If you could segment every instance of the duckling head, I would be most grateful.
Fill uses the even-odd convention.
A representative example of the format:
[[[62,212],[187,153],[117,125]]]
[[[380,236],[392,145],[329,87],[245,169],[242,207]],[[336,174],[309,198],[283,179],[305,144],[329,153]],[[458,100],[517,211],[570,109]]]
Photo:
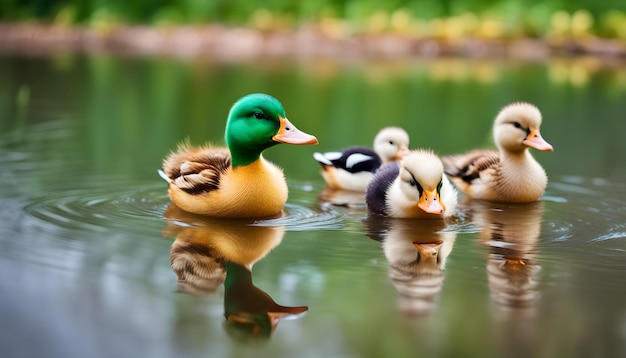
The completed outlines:
[[[542,116],[539,110],[532,104],[522,102],[518,102],[507,105],[500,111],[495,120],[493,132],[495,144],[501,149],[511,152],[521,152],[530,147],[543,151],[552,151],[553,147],[541,137],[540,128],[542,121]]]
[[[387,127],[380,130],[374,139],[373,149],[381,158],[386,163],[402,159],[409,151],[409,135],[405,130],[399,127]]]
[[[400,187],[402,191],[410,201],[417,202],[418,207],[427,213],[434,214],[444,214],[446,209],[444,204],[441,199],[441,190],[443,186],[443,177],[444,169],[441,160],[432,151],[424,150],[415,150],[410,152],[401,160],[399,176],[400,182]]]
[[[227,121],[225,133],[225,141],[231,153],[233,166],[246,165],[258,159],[262,151],[279,143],[302,144],[314,144],[319,143],[315,137],[299,130],[288,120],[282,105],[276,98],[266,94],[255,93],[242,97],[231,108]]]

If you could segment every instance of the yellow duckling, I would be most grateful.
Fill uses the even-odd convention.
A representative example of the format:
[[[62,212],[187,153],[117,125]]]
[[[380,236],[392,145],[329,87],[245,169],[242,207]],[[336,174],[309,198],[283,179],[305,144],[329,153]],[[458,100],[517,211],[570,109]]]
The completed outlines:
[[[262,157],[261,153],[266,149],[279,143],[302,144],[314,144],[319,143],[316,138],[297,129],[287,118],[282,104],[274,97],[264,94],[250,94],[240,99],[232,106],[226,123],[225,138],[228,149],[209,146],[194,148],[184,144],[179,147],[177,152],[171,154],[164,160],[163,170],[158,173],[169,183],[169,196],[173,203],[187,212],[214,217],[233,218],[257,218],[274,216],[280,213],[287,199],[288,190],[283,170]]]
[[[322,167],[322,175],[329,188],[334,189],[365,192],[369,182],[378,168],[387,163],[399,160],[408,152],[409,136],[404,129],[397,127],[387,127],[380,130],[374,139],[373,150],[369,148],[360,146],[350,147],[340,151],[321,153],[314,153],[315,160],[319,162]]]
[[[493,128],[494,140],[499,150],[475,150],[464,154],[451,156],[442,158],[446,173],[457,187],[469,198],[511,202],[528,202],[537,200],[543,193],[547,185],[547,176],[541,165],[533,158],[527,149],[531,147],[543,151],[552,151],[553,147],[543,139],[540,133],[542,118],[540,111],[533,105],[528,103],[513,103],[503,108],[496,117]]]
[[[378,170],[367,188],[366,197],[367,206],[371,212],[380,215],[398,218],[438,218],[449,217],[455,213],[457,202],[457,192],[444,173],[442,162],[432,151],[420,149],[411,151],[399,162],[390,163]]]

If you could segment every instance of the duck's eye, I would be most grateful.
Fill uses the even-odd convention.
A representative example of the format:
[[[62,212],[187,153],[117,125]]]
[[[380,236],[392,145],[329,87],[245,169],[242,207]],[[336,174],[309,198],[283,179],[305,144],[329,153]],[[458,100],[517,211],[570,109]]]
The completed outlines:
[[[521,123],[518,122],[514,122],[513,125],[517,128],[521,128]]]
[[[261,112],[256,112],[253,114],[256,119],[266,119],[265,115]]]
[[[389,141],[390,146],[391,145],[395,145],[396,144],[392,141]]]

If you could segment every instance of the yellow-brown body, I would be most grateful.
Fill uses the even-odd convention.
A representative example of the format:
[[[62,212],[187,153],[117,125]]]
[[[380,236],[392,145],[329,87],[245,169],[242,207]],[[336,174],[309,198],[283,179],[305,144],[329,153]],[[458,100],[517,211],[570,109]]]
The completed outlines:
[[[173,203],[183,210],[196,214],[227,218],[248,218],[253,217],[258,218],[275,216],[281,213],[288,196],[288,189],[282,169],[261,157],[260,159],[246,166],[230,167],[220,176],[218,188],[207,192],[196,194],[191,194],[178,187],[175,183],[170,182],[169,189],[169,196]]]

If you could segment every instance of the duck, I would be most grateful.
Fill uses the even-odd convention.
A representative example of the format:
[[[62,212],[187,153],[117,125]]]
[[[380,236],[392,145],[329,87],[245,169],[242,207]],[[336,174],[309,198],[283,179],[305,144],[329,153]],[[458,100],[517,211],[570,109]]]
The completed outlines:
[[[282,212],[288,196],[288,189],[283,170],[263,157],[261,152],[279,143],[285,143],[299,145],[318,144],[317,138],[296,128],[288,119],[280,101],[270,95],[261,93],[254,93],[245,96],[236,101],[231,108],[226,121],[225,138],[227,148],[210,145],[194,147],[185,142],[164,159],[160,176],[168,182],[168,193],[172,202],[183,210],[194,214],[224,218],[260,218],[277,216]]]
[[[455,213],[457,202],[457,192],[445,174],[441,160],[433,151],[426,149],[417,149],[411,151],[398,162],[390,163],[377,171],[367,188],[366,195],[366,203],[369,210],[373,214],[397,218],[428,218],[432,219],[449,217]]]
[[[382,128],[374,138],[373,149],[362,146],[349,147],[343,150],[321,153],[317,152],[313,153],[314,158],[322,167],[321,173],[328,187],[332,189],[365,192],[369,182],[373,177],[375,172],[383,165],[400,159],[408,152],[409,142],[409,135],[404,129],[394,126]]]
[[[461,154],[442,157],[445,171],[457,188],[469,198],[505,202],[530,202],[538,200],[544,192],[548,181],[546,173],[542,166],[533,158],[528,149],[532,148],[542,151],[553,151],[553,146],[543,139],[540,133],[540,127],[542,123],[542,114],[535,105],[524,102],[514,102],[502,108],[496,117],[493,126],[493,137],[498,150],[478,149]]]

